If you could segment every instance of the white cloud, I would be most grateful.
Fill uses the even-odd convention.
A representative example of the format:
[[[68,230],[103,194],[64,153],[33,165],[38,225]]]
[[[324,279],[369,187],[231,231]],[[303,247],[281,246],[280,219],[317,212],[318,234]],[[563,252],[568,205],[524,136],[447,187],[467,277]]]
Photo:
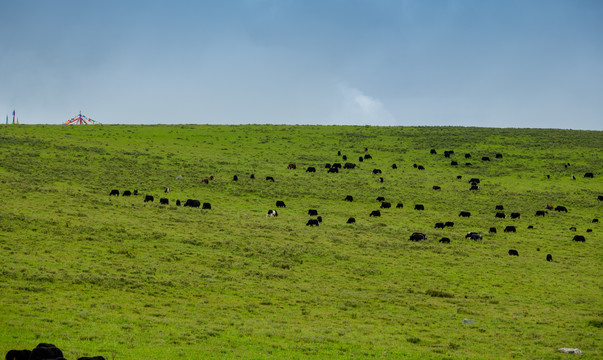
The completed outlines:
[[[333,123],[343,125],[374,125],[387,126],[396,125],[395,119],[380,100],[364,93],[360,90],[346,85],[338,85],[340,101],[332,117]]]

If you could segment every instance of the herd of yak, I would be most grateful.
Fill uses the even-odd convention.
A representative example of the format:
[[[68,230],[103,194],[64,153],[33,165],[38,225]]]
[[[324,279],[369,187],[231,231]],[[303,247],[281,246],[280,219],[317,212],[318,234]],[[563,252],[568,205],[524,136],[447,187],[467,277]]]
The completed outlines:
[[[330,173],[338,173],[340,169],[354,169],[358,167],[355,163],[347,162],[343,164],[337,162],[332,164],[328,163],[323,166]],[[318,226],[323,222],[316,209],[309,209],[308,215],[315,218],[308,219],[306,226]],[[211,209],[210,203],[202,203],[198,200],[189,199],[184,202],[183,207],[202,207],[202,209]],[[548,203],[546,209],[536,211],[536,216],[545,216],[550,209],[560,212],[568,212],[567,208],[563,206],[554,207]],[[471,178],[468,182],[470,186],[469,191],[479,191],[480,178]],[[412,241],[428,240],[424,233],[413,233],[408,239]],[[464,238],[474,240],[482,240],[483,236],[477,232],[468,232]],[[455,226],[453,222],[440,222],[435,224],[435,229],[442,229]],[[503,205],[497,205],[495,218],[506,218]],[[392,204],[381,197],[376,197],[381,203],[380,209],[392,208]],[[267,212],[266,217],[277,217],[279,212],[275,209],[271,209]],[[572,240],[579,242],[585,242],[585,236],[576,234]],[[504,232],[516,232],[516,226],[509,225],[504,228]],[[359,162],[373,159],[368,153],[358,158]],[[136,188],[133,192],[127,190],[123,192],[122,196],[138,195]],[[462,217],[470,217],[472,213],[462,210],[457,216]],[[448,150],[443,152],[446,159],[454,155],[454,150]],[[278,200],[275,205],[278,209],[286,207],[284,201]],[[510,219],[519,219],[521,214],[513,211],[510,215]],[[153,202],[155,197],[151,195],[145,195],[144,202]],[[169,199],[160,197],[159,203],[163,205],[169,205]],[[377,217],[381,216],[380,210],[374,210],[368,216]],[[510,249],[507,253],[512,256],[519,256],[518,250]],[[424,204],[415,204],[414,209],[419,211],[424,210]],[[316,167],[310,166],[305,171],[309,173],[316,173]],[[425,170],[424,165],[412,164],[416,170]],[[444,237],[439,240],[440,243],[450,243],[450,238]],[[347,224],[353,224],[357,221],[353,216],[347,220]],[[373,169],[371,173],[377,175],[383,174],[380,169]],[[120,196],[119,191],[115,189],[110,191],[110,195]],[[296,164],[291,163],[286,167],[291,170],[297,169]],[[343,201],[353,202],[353,196],[347,195]],[[345,162],[349,159],[338,150],[338,158],[340,155]],[[586,172],[584,178],[594,178],[593,173]],[[211,176],[201,181],[206,184],[215,177]],[[491,161],[490,157],[484,155],[480,161]],[[552,255],[547,253],[546,260],[552,262]],[[452,160],[450,166],[458,166],[458,161]],[[496,233],[496,227],[489,228],[489,233]],[[497,153],[494,158],[502,159],[504,155]],[[463,154],[466,160],[471,159],[471,154]],[[273,177],[267,176],[265,180],[275,182]],[[436,155],[437,151],[431,148],[430,155]],[[404,204],[398,203],[395,208],[402,208]],[[378,177],[377,182],[384,182],[383,177]],[[433,186],[433,190],[441,190],[440,186]],[[234,175],[232,181],[238,181],[238,176]],[[176,205],[181,206],[181,201],[176,199]],[[397,169],[397,164],[392,164],[392,169]],[[169,193],[169,188],[165,187],[165,193]],[[599,196],[598,201],[603,200],[603,196]],[[249,178],[255,179],[254,173]],[[593,223],[598,222],[598,219],[593,219]],[[471,163],[465,163],[466,166],[471,166]],[[457,179],[462,179],[462,176],[457,176]],[[576,231],[575,227],[569,229]],[[369,150],[365,148],[365,153]],[[575,180],[573,174],[571,178]],[[591,228],[586,231],[591,232]],[[570,165],[566,164],[566,168]]]

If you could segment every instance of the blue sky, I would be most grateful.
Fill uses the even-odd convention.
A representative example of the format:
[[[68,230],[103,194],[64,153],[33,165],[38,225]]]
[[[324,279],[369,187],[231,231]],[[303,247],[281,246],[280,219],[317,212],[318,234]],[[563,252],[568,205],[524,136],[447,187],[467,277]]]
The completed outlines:
[[[420,125],[588,129],[603,130],[603,0],[507,0],[503,1],[467,0],[344,0],[114,1],[4,1],[0,2],[0,116],[16,111],[21,123],[59,124],[80,112],[105,124],[197,123],[202,124],[305,124]]]

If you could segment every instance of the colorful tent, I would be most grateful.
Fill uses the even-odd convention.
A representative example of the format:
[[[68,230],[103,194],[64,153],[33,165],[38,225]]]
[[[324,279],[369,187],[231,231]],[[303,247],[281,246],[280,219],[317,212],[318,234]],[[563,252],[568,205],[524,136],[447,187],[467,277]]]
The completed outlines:
[[[86,124],[100,124],[100,123],[81,114],[81,111],[78,116],[74,117],[64,123],[67,125]]]

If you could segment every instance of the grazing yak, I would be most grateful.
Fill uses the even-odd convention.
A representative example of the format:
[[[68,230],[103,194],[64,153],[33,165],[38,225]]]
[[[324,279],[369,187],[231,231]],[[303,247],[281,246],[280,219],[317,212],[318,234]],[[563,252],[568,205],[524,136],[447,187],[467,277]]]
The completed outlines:
[[[342,160],[347,161],[347,157],[348,156],[344,155],[342,156]]]
[[[169,193],[170,192],[170,188],[169,187],[165,187],[164,193]]]
[[[198,200],[191,199],[187,199],[183,206],[186,207],[197,207],[197,208],[201,206],[201,202]]]
[[[276,202],[276,206],[277,208],[281,208],[281,207],[283,208],[287,206],[285,205],[284,201],[277,200]]]
[[[499,159],[503,158],[503,155],[499,153],[498,152],[495,156],[495,158]]]
[[[558,212],[565,212],[567,213],[568,211],[566,207],[562,206],[556,206],[554,210]]]
[[[480,160],[485,161],[490,161],[490,158],[486,156],[485,156]]]
[[[575,235],[572,240],[578,242],[585,242],[585,237],[581,235]]]
[[[391,165],[392,169],[397,169],[397,165],[394,163],[393,165],[392,163],[392,167]]]
[[[471,178],[468,182],[468,183],[473,184],[478,184],[480,183],[480,179],[478,178]]]
[[[319,226],[319,221],[316,219],[309,219],[307,223],[306,222],[306,226]]]
[[[477,185],[473,185],[470,187],[470,191],[474,191],[481,190],[481,188]]]
[[[275,182],[274,178],[271,176],[266,176],[265,180],[268,181],[270,181]]]
[[[5,359],[8,360],[30,360],[31,350],[9,350],[6,354]]]
[[[511,249],[508,251],[508,255],[513,256],[519,256],[518,251],[513,249]]]
[[[376,201],[383,201],[386,199],[382,196],[380,196],[376,198]]]
[[[364,160],[364,159],[361,155],[358,160],[360,161],[358,162],[363,162]]]
[[[495,218],[500,218],[504,219],[506,218],[506,214],[503,212],[498,212],[495,214]]]
[[[458,175],[457,178],[459,180],[463,179],[462,178],[462,175]]]
[[[584,178],[594,178],[594,177],[593,173],[587,172],[586,174],[585,172]]]
[[[356,221],[354,217],[350,217],[347,221],[347,224],[354,224]]]
[[[598,218],[594,218],[592,221],[592,223],[598,223],[599,222]]]
[[[417,169],[420,170],[425,170],[425,167],[422,165],[418,165]]]
[[[603,195],[599,195],[598,197],[598,201],[603,201]]]
[[[427,236],[425,234],[421,233],[414,233],[410,236],[409,240],[414,241],[427,240]]]
[[[269,209],[266,215],[266,217],[277,217],[278,215],[277,211],[272,209],[270,211]]]
[[[209,183],[209,179],[207,178],[203,178],[202,181],[202,183],[207,184]]]
[[[577,230],[576,227],[573,226],[568,229],[571,231],[576,231]]]
[[[424,205],[420,204],[416,204],[414,208],[414,210],[424,210]]]
[[[495,210],[504,210],[504,209],[503,205],[496,205]]]
[[[396,208],[403,208],[403,203],[398,203],[396,206]]]
[[[553,261],[552,256],[551,254],[547,254],[546,259],[546,261],[551,262]]]
[[[372,156],[368,154],[365,154],[364,157],[365,160],[372,159]]]
[[[431,188],[434,190],[441,190],[441,187],[436,185]]]
[[[311,216],[317,216],[318,214],[317,210],[315,209],[309,209],[308,211],[308,215]]]
[[[306,170],[306,172],[308,172],[315,173],[316,172],[316,168],[314,167],[308,167]]]
[[[255,175],[253,173],[250,175],[250,179],[255,179]]]
[[[178,198],[178,200],[176,200],[176,206],[181,206],[181,202]]]
[[[147,202],[152,202],[154,201],[154,197],[151,195],[146,195],[144,199],[145,204]]]
[[[461,217],[469,217],[471,216],[470,212],[465,211],[461,211],[458,216]]]
[[[62,359],[63,355],[62,351],[54,345],[45,343],[39,343],[32,351],[29,358],[31,360],[55,359],[59,358]]]
[[[344,201],[353,202],[353,196],[349,195],[347,195],[344,200]]]
[[[382,177],[380,177],[376,180],[380,183],[383,183],[384,182],[384,178]]]
[[[135,189],[134,188],[133,195],[137,196],[138,195],[138,191],[139,190]]]
[[[438,229],[438,228],[443,229],[447,226],[444,223],[440,222],[439,222],[435,224],[435,228]]]
[[[521,217],[520,213],[511,213],[511,219],[520,219]]]
[[[211,204],[206,202],[205,201],[202,205],[202,209],[211,210]]]
[[[114,196],[119,196],[119,190],[115,189],[114,189],[112,190],[111,190],[109,195],[111,196],[116,195]]]
[[[447,221],[449,222],[445,222],[445,226],[448,227],[454,227],[454,222]]]
[[[515,234],[516,230],[516,227],[514,226],[506,226],[504,230],[505,234],[507,232],[514,232]]]
[[[533,225],[529,225],[528,228],[529,229],[534,229],[534,226]]]
[[[383,172],[379,169],[376,169],[376,168],[372,170],[372,174],[380,174]]]
[[[336,168],[341,169],[342,167],[341,163],[333,163],[331,167],[334,168]]]
[[[382,202],[380,208],[384,209],[387,208],[391,208],[391,203],[389,202]]]
[[[236,175],[233,176],[233,181],[238,181],[238,176]]]
[[[160,205],[169,205],[169,199],[165,198],[160,198]]]
[[[339,171],[340,170],[336,167],[332,167],[328,169],[328,173],[338,173]]]
[[[293,163],[289,163],[287,168],[290,169],[294,169],[298,168],[295,166],[297,165]]]
[[[439,242],[439,243],[443,243],[448,244],[450,243],[450,239],[446,237],[444,237],[440,239]]]
[[[319,223],[323,223],[321,222],[323,221],[321,216],[318,216],[317,219]]]
[[[549,213],[547,212],[549,211],[544,210],[540,210],[536,211],[536,216],[544,216]]]
[[[371,217],[380,217],[381,215],[381,214],[379,210],[375,210],[373,211],[368,215]]]
[[[496,227],[491,227],[489,230],[490,233],[497,233],[497,231]]]
[[[438,153],[437,152],[435,149],[431,149],[430,152],[430,154],[434,155]]]
[[[353,163],[347,162],[346,162],[343,167],[345,169],[353,169],[357,168],[357,165]]]
[[[468,238],[472,240],[481,240],[483,239],[482,235],[476,232],[468,232],[466,236],[465,235],[466,240]]]
[[[132,194],[130,190],[125,190],[122,195],[123,196],[131,196]]]
[[[458,162],[453,160],[454,161],[451,161],[450,165],[453,166],[458,166]]]

